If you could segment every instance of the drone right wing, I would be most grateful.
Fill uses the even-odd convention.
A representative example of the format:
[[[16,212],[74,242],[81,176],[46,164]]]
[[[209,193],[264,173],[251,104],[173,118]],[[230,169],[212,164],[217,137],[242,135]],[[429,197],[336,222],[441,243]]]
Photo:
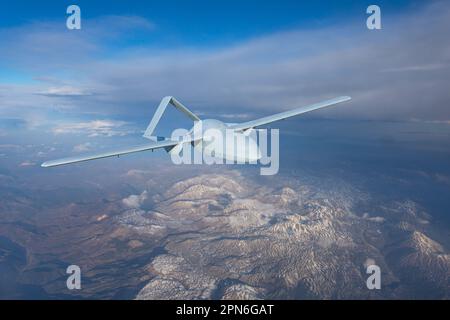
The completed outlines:
[[[252,128],[257,127],[298,115],[315,110],[331,106],[340,103],[351,100],[351,98],[347,96],[343,96],[311,105],[294,109],[269,116],[265,117],[255,120],[242,123],[228,125],[230,129],[238,130],[246,130]]]

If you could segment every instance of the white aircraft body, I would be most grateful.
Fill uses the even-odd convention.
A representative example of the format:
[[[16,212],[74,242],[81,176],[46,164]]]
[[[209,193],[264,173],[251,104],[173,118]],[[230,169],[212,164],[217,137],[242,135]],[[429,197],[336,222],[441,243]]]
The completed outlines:
[[[228,123],[213,119],[201,119],[173,97],[169,96],[163,98],[143,136],[153,142],[133,147],[126,147],[121,149],[89,154],[49,161],[43,163],[41,167],[52,167],[98,159],[123,155],[133,153],[164,148],[168,153],[179,153],[183,148],[184,144],[190,143],[196,148],[201,148],[202,151],[209,151],[213,149],[218,150],[210,143],[215,138],[208,135],[208,129],[212,129],[219,130],[225,136],[225,130],[232,130],[235,135],[245,135],[250,144],[249,150],[254,150],[243,155],[237,155],[237,160],[244,161],[253,161],[258,160],[261,156],[257,143],[254,139],[249,139],[249,132],[253,129],[281,120],[319,109],[327,107],[350,100],[351,98],[347,96],[340,97],[307,106],[279,113],[251,121],[236,124]],[[188,133],[177,140],[166,138],[157,137],[152,135],[165,110],[170,104],[194,121],[194,125]],[[215,153],[214,157],[221,157],[227,160],[227,153],[225,149],[225,154]]]

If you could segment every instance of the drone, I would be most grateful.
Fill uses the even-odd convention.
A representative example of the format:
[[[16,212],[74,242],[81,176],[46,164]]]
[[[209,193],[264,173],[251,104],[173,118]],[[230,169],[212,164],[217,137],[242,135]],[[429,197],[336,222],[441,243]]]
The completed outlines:
[[[172,96],[167,96],[162,99],[154,115],[143,136],[152,142],[136,146],[113,150],[87,154],[43,162],[41,167],[54,167],[87,161],[111,157],[118,157],[123,155],[146,151],[152,151],[158,149],[164,149],[171,154],[175,154],[180,153],[186,144],[190,144],[199,149],[209,148],[210,150],[215,148],[211,142],[215,137],[210,132],[222,133],[224,137],[230,130],[234,135],[245,137],[252,147],[248,148],[254,152],[248,152],[240,157],[245,161],[254,161],[262,156],[255,139],[251,138],[250,132],[255,129],[272,123],[319,109],[331,106],[351,100],[350,96],[343,96],[306,106],[279,113],[254,120],[241,123],[227,123],[214,119],[206,119],[202,120],[185,106]],[[155,129],[169,104],[184,114],[194,122],[192,129],[182,136],[177,139],[162,137],[152,135]],[[214,155],[224,159],[228,158],[226,152]]]

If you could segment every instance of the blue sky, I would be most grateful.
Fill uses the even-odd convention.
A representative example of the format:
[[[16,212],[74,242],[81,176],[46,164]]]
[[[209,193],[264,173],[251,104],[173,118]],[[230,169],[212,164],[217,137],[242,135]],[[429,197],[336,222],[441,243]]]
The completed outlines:
[[[354,102],[344,107],[321,111],[307,116],[312,118],[398,121],[422,121],[432,124],[450,122],[450,111],[446,104],[450,99],[447,87],[450,62],[447,35],[450,13],[449,4],[444,1],[377,1],[382,10],[382,31],[370,31],[365,26],[367,6],[373,1],[104,1],[77,1],[82,11],[82,31],[65,29],[66,9],[70,1],[16,1],[0,12],[0,118],[5,123],[25,123],[24,128],[60,134],[65,123],[69,133],[86,127],[105,132],[105,124],[113,133],[117,130],[132,131],[128,126],[143,127],[163,96],[173,95],[204,117],[214,117],[235,122],[342,95],[351,95]]]
[[[173,46],[224,46],[273,33],[298,29],[312,29],[345,24],[349,21],[359,19],[363,27],[366,16],[365,9],[374,1],[351,1],[347,0],[335,1],[261,1],[252,0],[240,1],[235,0],[221,1],[196,0],[192,1],[78,1],[45,1],[31,2],[22,0],[9,3],[7,10],[0,11],[0,28],[9,28],[45,22],[53,22],[63,27],[66,19],[65,10],[69,4],[78,4],[82,10],[82,17],[89,23],[105,16],[119,16],[140,17],[152,24],[152,28],[133,31],[108,43],[109,50],[124,50],[128,47],[145,45],[155,48],[165,48]],[[396,1],[377,1],[388,17],[417,8],[419,1],[398,0]]]

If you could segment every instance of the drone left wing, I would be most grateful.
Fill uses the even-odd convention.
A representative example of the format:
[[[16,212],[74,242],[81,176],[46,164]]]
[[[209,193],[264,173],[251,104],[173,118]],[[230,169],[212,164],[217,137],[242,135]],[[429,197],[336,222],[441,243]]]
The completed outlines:
[[[40,166],[45,167],[52,167],[64,165],[81,162],[92,160],[104,158],[124,155],[132,153],[153,150],[162,148],[171,149],[180,143],[174,140],[164,140],[158,142],[132,147],[108,151],[97,153],[88,154],[67,158],[55,160],[45,162]]]
[[[351,100],[351,98],[347,96],[343,96],[311,105],[294,109],[269,116],[265,117],[255,120],[242,123],[228,125],[230,129],[238,130],[245,130],[257,127],[298,115],[315,110],[331,106],[340,103]]]

